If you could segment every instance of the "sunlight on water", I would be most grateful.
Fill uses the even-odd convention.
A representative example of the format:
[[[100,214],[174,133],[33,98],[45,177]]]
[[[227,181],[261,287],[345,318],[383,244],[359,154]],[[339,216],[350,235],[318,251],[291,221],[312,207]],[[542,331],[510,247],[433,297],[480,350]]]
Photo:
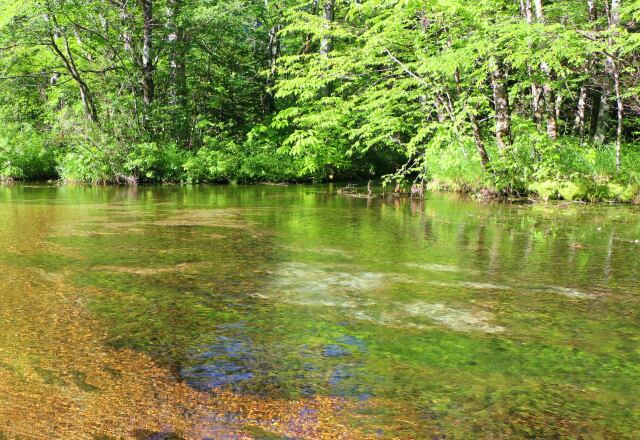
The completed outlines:
[[[552,205],[522,206],[487,204],[430,194],[425,201],[366,201],[327,195],[328,187],[238,187],[73,188],[0,186],[0,295],[0,438],[349,438],[576,438],[635,438],[640,421],[640,353],[637,349],[640,326],[640,258],[636,258],[640,236],[640,209],[631,207],[579,206],[559,209]]]

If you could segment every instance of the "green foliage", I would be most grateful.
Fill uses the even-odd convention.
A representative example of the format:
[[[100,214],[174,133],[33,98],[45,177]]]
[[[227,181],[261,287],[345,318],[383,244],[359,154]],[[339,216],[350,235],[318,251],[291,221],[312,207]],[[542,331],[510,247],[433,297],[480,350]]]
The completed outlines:
[[[187,152],[181,149],[176,144],[168,144],[161,146],[155,143],[147,143],[137,144],[128,154],[123,168],[127,174],[139,181],[145,182],[164,181],[176,182],[182,180],[183,176],[183,165],[189,156]]]
[[[489,183],[486,176],[483,171],[480,162],[475,155],[470,156],[473,152],[469,145],[463,152],[458,148],[429,149],[426,153],[426,162],[428,165],[428,175],[432,177],[430,185],[431,189],[448,190],[466,192],[476,192],[486,187]]]
[[[545,198],[592,199],[629,199],[618,191],[605,191],[609,181],[626,188],[627,194],[639,173],[633,138],[626,129],[621,168],[616,170],[613,125],[615,102],[609,102],[612,111],[601,120],[586,120],[583,137],[572,134],[579,90],[585,84],[597,90],[610,81],[604,66],[613,39],[622,46],[634,39],[636,29],[625,24],[627,33],[611,34],[608,20],[590,21],[586,3],[577,1],[545,4],[545,20],[528,23],[516,2],[465,2],[457,0],[412,3],[369,1],[339,5],[334,22],[309,20],[307,2],[292,9],[282,35],[293,41],[306,33],[316,42],[328,34],[333,37],[333,49],[328,55],[316,52],[291,55],[280,59],[282,77],[276,85],[277,95],[287,104],[274,119],[274,123],[290,131],[282,146],[312,163],[323,162],[319,150],[350,159],[360,152],[376,148],[399,152],[406,156],[386,180],[424,179],[434,188],[467,191],[489,190],[493,192],[520,195],[533,193]],[[501,59],[508,78],[511,142],[504,151],[499,151],[495,138],[495,115],[492,76],[496,59]],[[546,84],[558,98],[556,117],[560,134],[557,140],[547,135],[544,108],[546,97],[541,97],[543,118],[535,123],[531,109],[531,86]],[[599,147],[589,141],[589,131],[604,123],[610,144]],[[476,127],[491,163],[483,170],[472,134]],[[633,89],[638,73],[625,68],[620,80]],[[591,114],[599,106],[597,94],[586,97]],[[631,56],[619,65],[636,63],[637,51]],[[630,91],[626,99],[638,94]],[[597,14],[607,17],[605,9]]]
[[[41,134],[28,124],[7,124],[0,129],[0,180],[55,178],[55,160],[53,150],[47,146]]]
[[[72,183],[84,183],[101,184],[113,182],[115,181],[114,177],[117,173],[109,155],[102,150],[97,148],[86,148],[88,149],[73,151],[69,151],[59,156],[57,169],[60,176],[64,181]]]
[[[287,4],[252,0],[153,0],[153,26],[145,18],[141,2],[49,2],[0,0],[0,116],[4,122],[0,138],[0,178],[31,179],[58,177],[68,181],[102,183],[295,181],[381,178],[384,182],[423,180],[433,188],[514,195],[538,195],[543,198],[634,200],[633,189],[640,185],[640,132],[638,7],[625,1],[617,22],[608,3],[598,2],[591,13],[583,0],[543,3],[543,9],[527,15],[518,2],[486,0],[473,2],[454,0],[408,2],[372,0],[330,3],[296,0]],[[617,139],[617,89],[624,106],[621,136]],[[500,144],[496,123],[500,119],[508,126]],[[501,110],[495,104],[499,93],[508,106]],[[585,117],[576,118],[581,95]],[[621,165],[616,164],[617,149],[621,150]],[[488,163],[481,162],[485,150]]]
[[[277,153],[277,147],[272,140],[274,135],[268,126],[256,126],[243,144],[222,137],[210,138],[205,138],[205,145],[184,163],[184,180],[191,182],[227,182],[232,181],[255,182],[291,180],[297,180],[300,176],[304,176],[300,169],[300,164],[295,161],[291,155]]]

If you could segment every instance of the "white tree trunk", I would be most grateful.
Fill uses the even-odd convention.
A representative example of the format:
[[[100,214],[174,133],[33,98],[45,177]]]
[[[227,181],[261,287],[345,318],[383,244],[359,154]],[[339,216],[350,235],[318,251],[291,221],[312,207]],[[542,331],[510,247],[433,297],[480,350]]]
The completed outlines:
[[[494,59],[492,62],[492,77],[491,75],[494,99],[496,126],[496,136],[498,147],[501,152],[505,150],[511,143],[510,107],[506,77],[502,63]]]

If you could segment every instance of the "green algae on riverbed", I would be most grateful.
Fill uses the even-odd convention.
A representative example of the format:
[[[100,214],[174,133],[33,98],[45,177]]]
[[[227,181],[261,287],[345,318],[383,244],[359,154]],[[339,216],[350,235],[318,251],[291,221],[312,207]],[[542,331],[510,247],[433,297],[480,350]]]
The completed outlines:
[[[436,434],[454,438],[635,438],[640,421],[640,344],[640,258],[640,210],[633,207],[568,207],[485,204],[430,194],[425,200],[372,201],[338,198],[326,194],[326,187],[253,187],[91,188],[0,188],[3,291],[2,319],[10,325],[1,342],[0,386],[30,411],[7,413],[7,399],[0,406],[0,422],[24,436],[57,431],[89,436],[96,433],[89,410],[102,404],[132,418],[107,417],[110,435],[133,436],[135,430],[155,433],[169,426],[184,437],[201,438],[233,428],[248,437],[265,438],[257,431],[308,438],[430,438]],[[49,432],[30,422],[40,411],[42,424],[62,416],[64,424],[49,423]],[[45,398],[71,399],[59,410],[52,399],[46,412],[41,405]]]

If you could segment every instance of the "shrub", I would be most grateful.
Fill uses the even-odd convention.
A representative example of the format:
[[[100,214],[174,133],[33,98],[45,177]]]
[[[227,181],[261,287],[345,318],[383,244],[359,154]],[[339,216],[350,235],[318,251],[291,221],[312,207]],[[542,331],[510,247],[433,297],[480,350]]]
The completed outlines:
[[[146,182],[176,182],[184,180],[185,176],[184,169],[184,165],[189,156],[188,152],[180,148],[174,143],[165,144],[161,146],[154,142],[136,144],[127,155],[123,168],[126,174],[137,181]]]
[[[56,178],[54,150],[46,145],[43,135],[39,134],[34,128],[29,125],[7,124],[0,130],[0,179],[42,180]]]

